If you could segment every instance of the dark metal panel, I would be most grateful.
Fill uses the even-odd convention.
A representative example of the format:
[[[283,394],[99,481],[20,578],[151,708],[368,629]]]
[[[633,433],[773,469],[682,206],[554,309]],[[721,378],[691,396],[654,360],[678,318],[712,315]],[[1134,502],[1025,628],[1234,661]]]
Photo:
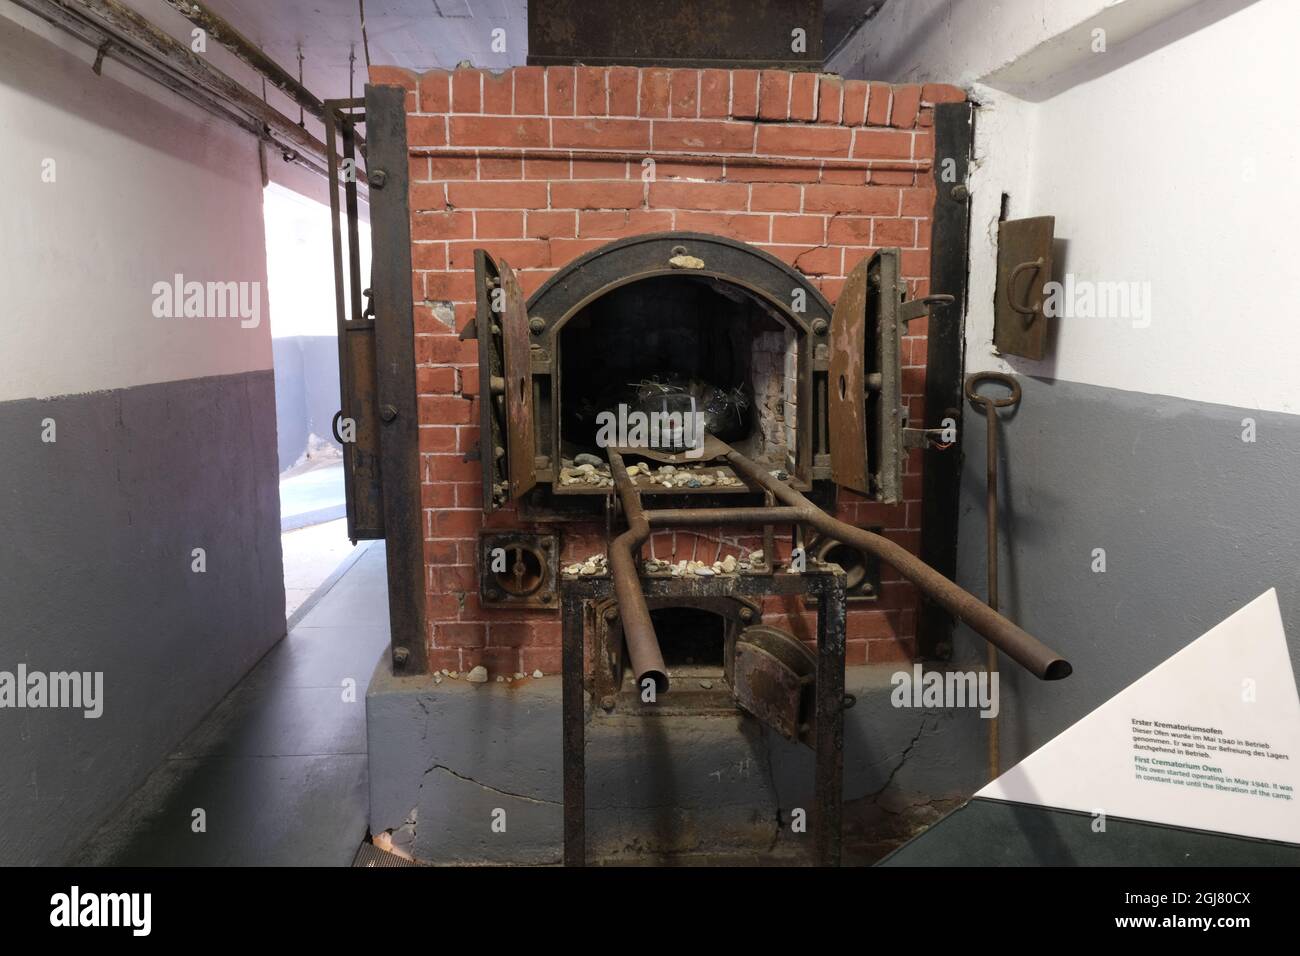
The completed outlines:
[[[758,624],[743,629],[736,642],[732,681],[733,696],[741,708],[789,740],[803,740],[811,745],[811,739],[805,732],[814,722],[811,705],[817,658],[792,634],[774,626]]]
[[[901,396],[899,345],[900,326],[899,309],[903,295],[899,277],[899,249],[886,247],[853,268],[840,295],[831,323],[831,349],[828,379],[828,407],[832,477],[837,484],[885,502],[900,501],[902,480],[904,409]]]
[[[821,590],[817,620],[817,662],[815,686],[815,734],[814,851],[816,861],[819,866],[838,866],[841,860],[843,787],[842,780],[845,694],[846,606],[844,591],[842,586]]]
[[[957,424],[958,443],[946,449],[928,445],[924,453],[920,558],[949,579],[956,579],[961,461],[962,389],[964,370],[964,322],[967,306],[969,263],[969,198],[966,184],[973,140],[974,110],[968,102],[936,105],[935,110],[935,161],[936,199],[934,208],[930,267],[931,287],[954,295],[953,305],[928,323],[925,405],[928,424],[938,428],[950,416]],[[932,601],[921,600],[918,618],[918,653],[925,658],[946,658],[951,649],[953,617]]]
[[[391,636],[394,668],[403,673],[424,672],[427,668],[424,622],[425,594],[423,546],[423,517],[419,461],[409,200],[409,171],[404,90],[400,87],[367,85],[365,99],[367,123],[372,247],[372,269],[378,402],[381,422],[381,460]]]
[[[525,299],[514,272],[504,260],[497,261],[483,249],[475,250],[476,290],[476,335],[478,343],[480,378],[480,454],[483,476],[483,510],[489,513],[536,486],[536,443],[530,336]]]
[[[863,494],[871,494],[868,467],[866,405],[866,324],[868,260],[862,260],[850,273],[838,299],[832,318],[828,383],[828,411],[833,480],[840,485]]]
[[[481,466],[483,511],[490,514],[508,499],[508,491],[500,474],[500,460],[506,454],[504,430],[495,409],[499,397],[493,393],[493,382],[504,382],[504,361],[497,342],[500,325],[495,319],[492,304],[493,296],[500,284],[499,272],[495,261],[485,250],[476,249],[474,253],[476,301],[475,326],[480,377],[479,415],[480,435],[479,454]]]
[[[337,141],[342,133],[344,158],[355,162],[355,116],[346,112],[364,104],[359,100],[327,100],[325,107],[329,167],[336,320],[340,378],[340,409],[330,427],[343,449],[344,477],[348,534],[351,541],[384,538],[380,448],[380,426],[377,395],[373,314],[361,309],[357,214],[357,184],[355,176],[343,178],[342,185],[346,199],[350,299],[345,286]]]
[[[1000,222],[999,226],[997,279],[995,305],[994,344],[999,352],[1039,360],[1045,355],[1047,324],[1043,311],[1044,287],[1052,276],[1054,217],[1046,216]]]
[[[562,708],[564,829],[563,856],[565,866],[585,866],[585,718],[584,667],[584,623],[586,602],[579,596],[565,590],[563,601],[562,665]]]
[[[510,498],[518,498],[536,485],[535,459],[536,439],[534,428],[534,409],[528,317],[524,295],[513,271],[503,259],[498,265],[502,291],[501,341],[504,358],[505,376],[503,398],[506,426],[506,462],[509,479]]]
[[[820,71],[823,61],[823,0],[711,0],[707,3],[683,3],[679,0],[638,0],[637,4],[611,3],[606,0],[529,0],[528,63],[536,65],[581,63],[591,65],[615,64],[708,67],[766,67]],[[803,31],[803,49],[795,49],[795,30]]]
[[[869,465],[873,474],[873,490],[876,500],[888,503],[902,501],[902,477],[906,451],[903,434],[907,411],[901,394],[900,307],[905,297],[905,286],[901,279],[900,249],[886,247],[873,255],[868,277],[867,337],[874,350],[868,356],[869,376],[880,375],[880,391],[868,388],[868,412],[876,432],[868,436]]]

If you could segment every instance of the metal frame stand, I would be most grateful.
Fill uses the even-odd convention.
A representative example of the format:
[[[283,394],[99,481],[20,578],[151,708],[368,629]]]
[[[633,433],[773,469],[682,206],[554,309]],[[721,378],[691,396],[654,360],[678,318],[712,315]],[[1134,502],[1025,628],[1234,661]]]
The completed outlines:
[[[846,615],[845,574],[837,568],[814,568],[801,573],[742,573],[708,578],[645,574],[639,580],[646,597],[688,598],[781,595],[817,596],[817,665],[815,691],[814,800],[812,811],[813,861],[818,865],[839,866],[841,851],[843,740]],[[586,742],[585,629],[588,608],[594,602],[614,597],[614,581],[607,575],[563,579],[560,588],[563,621],[562,644],[563,797],[564,803],[564,863],[568,866],[585,866],[586,842],[585,746]]]

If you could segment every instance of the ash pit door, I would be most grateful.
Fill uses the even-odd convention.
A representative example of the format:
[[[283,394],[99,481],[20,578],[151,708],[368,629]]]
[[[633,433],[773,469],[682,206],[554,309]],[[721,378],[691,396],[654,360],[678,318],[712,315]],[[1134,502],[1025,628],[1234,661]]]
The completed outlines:
[[[480,450],[483,478],[483,508],[489,513],[527,492],[536,485],[534,411],[528,319],[525,299],[514,272],[504,260],[497,261],[483,249],[475,250],[477,303],[476,326],[479,354],[480,384]]]
[[[733,698],[741,709],[787,739],[812,745],[815,716],[815,680],[817,661],[815,655],[790,633],[774,626],[758,624],[744,629],[736,639],[731,678]]]
[[[831,351],[828,378],[828,409],[832,478],[839,485],[888,504],[901,500],[902,476],[905,453],[904,432],[907,411],[901,395],[900,326],[905,287],[900,278],[900,249],[884,248],[858,264],[850,274],[834,310],[830,334]]]

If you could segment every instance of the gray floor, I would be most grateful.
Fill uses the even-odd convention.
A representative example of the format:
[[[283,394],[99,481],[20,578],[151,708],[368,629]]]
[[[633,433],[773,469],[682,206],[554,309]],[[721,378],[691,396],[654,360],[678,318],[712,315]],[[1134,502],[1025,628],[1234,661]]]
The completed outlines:
[[[288,634],[220,703],[81,850],[75,862],[92,865],[349,865],[366,832],[367,808],[365,693],[372,671],[388,641],[385,558],[382,542],[373,544]],[[196,833],[200,809],[207,828]]]
[[[339,462],[325,462],[321,467],[315,467],[282,479],[279,486],[281,509],[281,531],[288,531],[338,518],[346,514],[345,490],[343,464]]]

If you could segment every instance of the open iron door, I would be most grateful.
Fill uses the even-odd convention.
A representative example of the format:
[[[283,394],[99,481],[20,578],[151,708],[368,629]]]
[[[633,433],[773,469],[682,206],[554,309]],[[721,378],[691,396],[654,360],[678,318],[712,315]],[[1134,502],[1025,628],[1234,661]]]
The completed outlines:
[[[830,336],[831,350],[828,379],[828,407],[832,477],[836,483],[888,504],[901,500],[906,409],[901,396],[900,311],[906,289],[900,279],[900,251],[896,248],[885,248],[859,263],[850,274],[833,313]]]
[[[731,683],[733,698],[741,709],[787,739],[814,745],[816,655],[790,633],[774,626],[758,624],[743,629],[736,640]]]
[[[332,237],[340,391],[340,408],[331,421],[332,438],[342,447],[348,537],[353,541],[385,538],[377,334],[376,313],[371,303],[363,304],[363,296],[370,296],[371,289],[362,290],[357,180],[339,174],[339,144],[345,161],[357,163],[356,117],[346,111],[361,105],[361,101],[330,101],[326,116],[326,131],[330,164]]]
[[[490,513],[536,485],[534,411],[528,319],[525,300],[516,276],[505,261],[497,261],[481,248],[475,251],[477,303],[476,330],[479,352],[480,384],[480,450],[483,478],[483,508]]]

